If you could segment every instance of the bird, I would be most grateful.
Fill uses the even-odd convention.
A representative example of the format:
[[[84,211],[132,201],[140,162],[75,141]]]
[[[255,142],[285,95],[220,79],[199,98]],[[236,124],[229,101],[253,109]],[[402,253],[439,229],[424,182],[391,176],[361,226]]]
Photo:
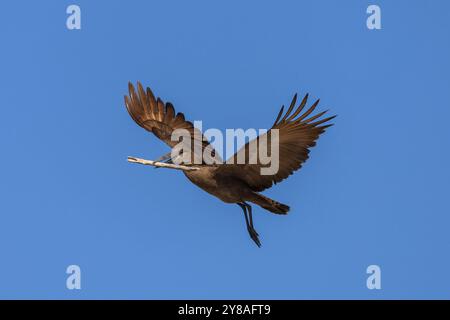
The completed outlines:
[[[224,163],[212,164],[203,161],[197,164],[183,164],[189,166],[195,166],[197,170],[183,170],[184,175],[195,185],[226,203],[237,204],[243,211],[248,234],[257,246],[262,247],[258,232],[255,230],[251,203],[256,205],[274,214],[285,215],[291,210],[289,206],[265,196],[261,192],[282,181],[299,169],[309,157],[310,148],[315,146],[318,138],[328,127],[333,126],[330,122],[336,115],[324,117],[328,110],[312,115],[319,103],[320,99],[316,101],[304,111],[309,96],[307,93],[297,107],[297,94],[295,94],[286,112],[282,106],[275,121],[270,129],[265,133],[248,142]],[[131,117],[139,126],[152,133],[171,148],[175,147],[178,142],[171,139],[172,133],[178,129],[184,129],[191,134],[192,142],[201,145],[201,151],[209,150],[211,154],[215,155],[215,150],[208,141],[191,122],[186,120],[183,113],[176,113],[173,105],[169,102],[164,102],[160,97],[156,98],[149,86],[145,90],[140,82],[137,82],[137,91],[130,81],[128,87],[128,95],[124,96],[126,109]],[[277,172],[267,175],[262,175],[261,170],[264,166],[259,159],[255,162],[236,163],[236,159],[243,155],[250,155],[254,146],[260,144],[263,138],[271,137],[276,130],[278,134],[279,146],[279,167]],[[167,162],[174,162],[169,153],[159,159]]]

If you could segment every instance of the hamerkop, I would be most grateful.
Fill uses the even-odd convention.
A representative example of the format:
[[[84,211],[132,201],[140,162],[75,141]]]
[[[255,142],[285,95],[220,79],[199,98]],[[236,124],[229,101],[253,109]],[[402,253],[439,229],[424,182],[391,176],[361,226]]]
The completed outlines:
[[[254,227],[251,206],[248,202],[254,203],[275,214],[285,214],[290,210],[288,206],[264,196],[260,192],[283,180],[300,168],[304,162],[308,159],[309,149],[315,145],[319,135],[332,125],[327,122],[336,116],[321,118],[327,111],[310,116],[320,101],[318,100],[302,114],[302,111],[307,103],[308,95],[304,97],[296,109],[296,94],[287,110],[283,115],[284,105],[281,109],[271,129],[245,145],[227,161],[213,164],[202,159],[196,163],[193,161],[195,154],[194,145],[200,146],[201,154],[209,154],[213,157],[218,157],[208,141],[191,122],[185,120],[183,113],[175,113],[174,107],[170,102],[164,103],[160,98],[156,98],[149,87],[144,91],[142,85],[138,82],[137,94],[133,85],[129,82],[129,96],[125,96],[125,104],[130,115],[138,125],[151,132],[173,149],[179,143],[176,139],[172,140],[172,133],[178,129],[186,129],[192,139],[192,155],[187,156],[191,161],[183,163],[184,168],[195,166],[195,170],[182,170],[188,179],[202,189],[226,203],[234,203],[240,206],[243,211],[248,232],[252,240],[260,247],[259,236]],[[263,135],[267,135],[264,140],[269,146],[276,130],[278,134],[278,170],[272,174],[261,174],[261,168],[267,167],[267,163],[262,164],[257,155],[256,161],[250,162],[251,155],[262,140]],[[169,163],[174,163],[170,153],[159,159]],[[245,163],[238,162],[239,157],[244,155]]]

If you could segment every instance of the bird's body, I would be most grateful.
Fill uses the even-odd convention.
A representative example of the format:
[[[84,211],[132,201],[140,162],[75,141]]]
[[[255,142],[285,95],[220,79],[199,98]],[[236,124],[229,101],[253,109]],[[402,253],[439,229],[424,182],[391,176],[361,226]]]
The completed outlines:
[[[275,213],[283,214],[288,212],[289,207],[266,197],[251,189],[249,185],[237,177],[231,176],[226,176],[220,173],[217,167],[204,167],[194,171],[184,171],[184,173],[190,181],[202,189],[226,203],[235,203],[252,202],[261,206],[265,209]]]
[[[244,212],[248,232],[257,245],[260,246],[259,236],[253,225],[252,208],[247,202],[253,203],[273,213],[280,214],[286,214],[290,207],[264,196],[260,192],[285,179],[301,166],[304,161],[308,158],[309,148],[315,145],[317,139],[331,124],[323,124],[334,118],[334,116],[318,120],[326,112],[322,112],[308,118],[318,104],[319,100],[314,103],[305,113],[301,113],[306,104],[308,95],[304,97],[297,109],[294,111],[297,95],[295,95],[287,112],[283,114],[284,107],[282,107],[274,124],[268,132],[249,142],[228,160],[224,163],[212,165],[204,161],[200,164],[194,164],[197,170],[183,171],[187,178],[193,183],[205,191],[226,203],[237,203]],[[188,132],[192,141],[192,147],[196,144],[201,146],[202,154],[206,151],[215,152],[205,137],[195,128],[191,122],[186,121],[182,113],[176,113],[171,103],[163,103],[160,98],[155,98],[149,87],[146,92],[138,82],[138,94],[130,82],[129,87],[129,96],[125,96],[125,104],[130,115],[137,124],[154,134],[173,149],[178,142],[171,137],[175,130],[182,129]],[[273,136],[277,136],[279,156],[278,161],[278,170],[270,174],[261,174],[263,168],[268,168],[266,164],[255,151],[263,142],[267,142],[267,150],[271,146]],[[191,154],[188,158],[192,160],[195,153],[194,146]],[[236,161],[242,157],[247,160],[243,163]],[[253,155],[256,162],[248,161]],[[182,165],[192,165],[193,161]],[[167,159],[167,155],[162,158]]]
[[[189,180],[200,188],[226,203],[235,203],[244,201],[245,194],[249,193],[249,188],[243,183],[233,177],[222,177],[217,174],[217,167],[211,166],[209,167],[202,167],[198,170],[194,171],[184,171],[184,173]]]

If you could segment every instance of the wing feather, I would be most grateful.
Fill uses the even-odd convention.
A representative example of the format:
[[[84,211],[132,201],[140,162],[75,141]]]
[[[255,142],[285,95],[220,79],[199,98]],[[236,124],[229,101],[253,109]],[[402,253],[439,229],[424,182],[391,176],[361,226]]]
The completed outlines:
[[[260,192],[285,179],[295,171],[301,168],[302,164],[309,158],[309,148],[315,146],[319,135],[323,133],[326,129],[334,124],[329,124],[321,125],[333,119],[335,116],[319,119],[328,112],[326,111],[321,112],[308,118],[318,105],[320,100],[317,100],[306,112],[301,113],[307,103],[308,97],[308,93],[302,100],[296,110],[292,113],[296,99],[296,94],[290,106],[282,118],[283,107],[281,109],[273,126],[269,131],[246,144],[223,165],[217,169],[217,175],[233,176],[245,182],[255,191]],[[266,149],[270,150],[271,146],[271,137],[273,133],[273,129],[278,129],[279,139],[279,167],[277,172],[272,175],[261,175],[261,169],[269,165],[262,165],[258,155],[256,155],[257,163],[253,164],[247,163],[251,152],[258,149],[253,146],[258,146],[264,135],[267,135],[263,141],[267,141],[268,145]],[[242,157],[243,152],[247,162],[243,164],[237,164],[237,159]]]
[[[202,135],[200,131],[193,126],[192,122],[186,120],[183,113],[175,113],[175,109],[170,102],[164,103],[160,97],[156,98],[150,88],[144,89],[139,81],[137,87],[137,94],[134,87],[130,82],[128,86],[129,94],[125,98],[125,105],[132,119],[140,126],[152,133],[172,148],[177,145],[180,141],[172,141],[172,133],[177,129],[185,129],[189,131],[193,143],[191,143],[192,149],[195,141],[202,143],[202,150],[210,145],[207,139]],[[192,156],[194,155],[194,150],[191,150]]]

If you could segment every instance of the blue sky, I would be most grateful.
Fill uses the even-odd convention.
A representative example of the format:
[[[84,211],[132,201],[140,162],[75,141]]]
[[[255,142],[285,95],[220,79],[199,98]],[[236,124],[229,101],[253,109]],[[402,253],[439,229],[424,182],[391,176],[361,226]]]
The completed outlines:
[[[1,89],[0,226],[0,298],[149,298],[313,299],[450,298],[450,206],[448,202],[450,152],[448,147],[450,106],[450,3],[446,1],[308,1],[19,1],[3,3],[0,13],[1,65],[0,80]],[[222,203],[189,183],[182,173],[126,163],[127,155],[153,159],[170,150],[132,121],[122,104],[129,80],[151,86],[156,94],[169,101],[190,120],[202,120],[204,128],[267,128],[273,123],[281,104],[288,104],[295,91],[321,100],[321,107],[339,115],[334,126],[321,137],[304,168],[265,194],[292,207],[289,216],[276,216],[254,206],[255,223],[264,247],[258,249],[249,239],[240,207]],[[67,290],[65,268],[73,263],[82,267],[82,290]],[[382,269],[382,290],[366,289],[366,268],[374,263]],[[366,9],[371,3],[381,6],[382,30],[367,30]],[[77,3],[81,9],[81,30],[66,29],[66,6]]]

